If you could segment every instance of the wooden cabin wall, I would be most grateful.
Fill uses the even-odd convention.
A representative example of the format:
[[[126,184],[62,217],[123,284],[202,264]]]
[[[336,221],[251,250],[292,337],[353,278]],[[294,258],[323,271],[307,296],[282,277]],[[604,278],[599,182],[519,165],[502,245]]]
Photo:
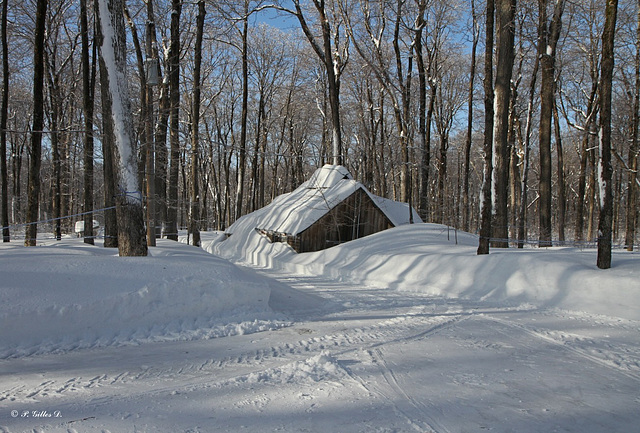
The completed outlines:
[[[288,243],[298,252],[307,252],[318,251],[338,244],[359,238],[393,227],[392,223],[373,201],[368,194],[360,188],[315,223],[297,236],[288,238]]]

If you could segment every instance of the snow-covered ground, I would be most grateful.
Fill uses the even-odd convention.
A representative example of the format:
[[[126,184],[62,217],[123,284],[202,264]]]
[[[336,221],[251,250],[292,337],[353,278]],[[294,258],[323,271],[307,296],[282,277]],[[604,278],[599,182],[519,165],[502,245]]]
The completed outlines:
[[[271,244],[243,220],[228,240],[219,234],[203,233],[205,249],[245,267],[187,245],[161,240],[148,258],[118,258],[115,251],[83,245],[82,240],[42,241],[38,247],[24,248],[17,243],[0,245],[0,432],[480,432],[636,432],[640,423],[640,254],[614,251],[612,270],[596,270],[595,251],[564,248],[493,251],[489,256],[475,256],[476,237],[431,224],[399,227],[321,252],[297,255],[284,244]]]

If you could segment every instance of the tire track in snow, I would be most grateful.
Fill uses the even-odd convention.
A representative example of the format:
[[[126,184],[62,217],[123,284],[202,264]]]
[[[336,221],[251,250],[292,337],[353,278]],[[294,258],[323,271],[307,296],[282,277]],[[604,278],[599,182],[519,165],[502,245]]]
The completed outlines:
[[[367,392],[377,395],[390,403],[393,407],[395,412],[403,418],[413,428],[417,431],[428,433],[448,433],[449,430],[428,414],[433,410],[414,398],[400,385],[394,371],[388,364],[383,355],[382,346],[413,341],[425,338],[467,320],[471,316],[463,316],[459,315],[452,317],[444,316],[442,322],[415,334],[376,343],[361,349],[370,359],[372,364],[376,366],[386,385],[381,387],[379,380],[368,381],[349,368],[345,368],[347,374]],[[343,355],[356,349],[351,349],[342,353]]]
[[[400,341],[408,341],[435,331],[458,319],[458,317],[411,314],[381,320],[368,319],[369,324],[362,324],[368,320],[339,320],[328,326],[321,322],[305,322],[294,327],[264,332],[270,335],[262,347],[228,356],[199,358],[191,360],[187,357],[180,363],[167,364],[146,362],[148,358],[162,358],[162,354],[154,354],[152,345],[143,353],[146,359],[136,362],[133,356],[126,364],[138,365],[138,370],[130,370],[131,365],[123,365],[124,369],[107,371],[97,367],[88,378],[68,375],[64,372],[50,376],[47,381],[36,381],[37,377],[28,378],[23,385],[5,390],[0,395],[0,400],[32,402],[39,398],[65,395],[69,393],[95,392],[96,389],[117,386],[139,386],[159,380],[177,379],[197,383],[202,381],[202,377],[210,375],[217,381],[222,377],[227,379],[261,371],[291,362],[304,360],[323,351],[329,351],[339,356],[368,347],[372,347]],[[233,341],[234,337],[207,341],[211,344],[211,351],[216,352],[216,346],[224,340]],[[240,338],[257,338],[258,334],[252,334]],[[90,358],[94,352],[87,351],[83,355]],[[104,349],[105,352],[118,352],[118,349]]]
[[[608,353],[603,353],[603,357],[594,355],[586,349],[572,345],[566,339],[558,338],[554,338],[553,332],[542,332],[518,323],[493,316],[485,315],[480,315],[476,317],[504,325],[508,327],[520,330],[537,339],[554,344],[554,345],[570,352],[590,361],[618,372],[636,381],[640,381],[640,365],[638,365],[638,361],[634,362],[614,362],[609,358],[622,355],[612,352]],[[632,370],[633,366],[637,367],[638,371]]]
[[[434,418],[429,416],[430,408],[419,401],[410,396],[399,383],[394,371],[387,363],[380,348],[367,351],[373,362],[379,368],[383,378],[391,391],[401,398],[399,400],[387,398],[403,416],[407,418],[409,424],[417,430],[422,432],[445,433],[450,432],[444,426],[437,422]],[[426,422],[417,420],[418,417],[427,418]]]

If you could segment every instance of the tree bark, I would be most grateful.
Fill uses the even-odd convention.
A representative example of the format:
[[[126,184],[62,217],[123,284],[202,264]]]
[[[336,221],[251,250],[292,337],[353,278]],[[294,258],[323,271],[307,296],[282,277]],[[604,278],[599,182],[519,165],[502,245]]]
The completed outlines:
[[[601,269],[611,268],[612,231],[613,203],[611,149],[611,117],[612,83],[614,64],[614,43],[618,4],[618,0],[607,0],[605,14],[605,23],[602,38],[602,51],[600,105],[600,183],[601,207],[598,228],[598,247],[597,266]]]
[[[88,18],[86,0],[80,0],[81,16],[81,52],[83,95],[84,139],[83,166],[84,170],[83,175],[83,196],[84,212],[89,212],[93,210],[93,160],[94,156],[93,125],[95,68],[95,61],[92,70],[90,66],[89,51],[89,37]],[[84,243],[94,245],[93,219],[93,213],[89,213],[84,216]]]
[[[633,107],[632,126],[632,141],[629,150],[629,169],[627,185],[628,185],[628,195],[626,211],[626,224],[625,243],[627,251],[633,251],[636,232],[636,223],[638,216],[638,187],[637,183],[639,145],[640,113],[640,1],[638,1],[636,45],[635,72],[635,90]]]
[[[555,5],[554,13],[550,25],[547,24],[547,8],[548,0],[539,0],[539,42],[538,51],[541,67],[541,97],[539,143],[540,151],[540,172],[539,191],[540,195],[539,204],[540,230],[539,247],[552,246],[552,186],[551,137],[551,121],[553,113],[555,81],[555,63],[557,43],[560,35],[562,14],[564,7],[564,0],[558,0]]]
[[[396,15],[394,25],[393,47],[395,56],[396,66],[397,81],[400,93],[400,99],[401,107],[397,106],[397,101],[394,105],[398,127],[400,134],[400,140],[401,164],[400,177],[401,189],[400,200],[404,202],[408,202],[411,208],[411,183],[412,185],[409,152],[409,148],[411,147],[412,135],[410,131],[410,123],[409,119],[413,60],[413,52],[415,45],[414,41],[409,48],[406,63],[407,67],[406,76],[402,69],[405,62],[400,47],[400,32],[403,16],[402,7],[404,4],[404,0],[397,0],[396,7]],[[414,39],[419,35],[416,32]]]
[[[585,206],[587,187],[587,174],[589,159],[591,138],[593,134],[594,120],[599,110],[596,101],[599,86],[598,83],[599,74],[592,73],[592,86],[587,107],[584,131],[580,151],[580,162],[578,180],[578,190],[576,208],[575,231],[575,241],[578,245],[584,240]]]
[[[469,201],[470,175],[470,160],[472,141],[474,91],[476,70],[476,52],[479,39],[477,18],[475,6],[475,0],[471,0],[471,11],[473,23],[472,28],[473,34],[471,56],[470,74],[468,92],[468,108],[467,127],[464,150],[463,180],[462,203],[462,226],[463,230],[468,232],[470,229],[470,205]]]
[[[42,144],[42,134],[44,119],[44,47],[46,24],[46,19],[48,0],[38,0],[37,5],[35,23],[34,48],[33,98],[33,115],[31,139],[31,144],[29,151],[28,201],[27,208],[27,223],[24,246],[36,246],[40,188],[40,175]]]
[[[50,112],[50,128],[53,132],[50,137],[53,178],[52,186],[53,204],[54,234],[55,240],[61,240],[61,218],[62,175],[61,171],[62,161],[60,147],[59,121],[61,116],[60,111],[61,105],[59,75],[56,62],[57,53],[56,44],[54,43],[50,54],[45,50],[44,58],[47,71],[48,92],[50,105],[48,109]]]
[[[2,98],[0,110],[0,161],[1,203],[2,213],[0,217],[0,224],[2,227],[2,232],[3,242],[10,242],[10,235],[8,209],[8,179],[6,153],[7,147],[7,137],[6,132],[8,120],[9,84],[9,77],[10,73],[9,68],[8,43],[7,30],[8,0],[3,0],[0,35],[2,47],[3,79]]]
[[[168,232],[167,180],[168,163],[167,140],[167,136],[170,107],[168,91],[169,87],[168,74],[163,76],[158,99],[158,119],[154,133],[154,137],[156,158],[155,175],[156,209],[156,219],[160,226],[160,236]]]
[[[420,9],[417,21],[418,30],[414,39],[415,43],[416,62],[418,71],[419,101],[418,115],[419,119],[419,127],[420,147],[422,152],[420,172],[420,180],[418,209],[420,216],[423,221],[428,221],[428,212],[429,204],[428,195],[429,189],[430,157],[430,146],[427,140],[427,73],[423,53],[422,36],[425,24],[424,12],[426,5],[425,0],[419,3]]]
[[[191,192],[190,221],[190,229],[192,240],[192,245],[199,247],[201,245],[199,225],[200,211],[199,183],[198,172],[199,133],[201,94],[200,83],[201,79],[202,45],[204,23],[206,12],[204,0],[198,0],[198,9],[196,37],[195,43],[194,87],[193,95],[191,144],[192,148],[191,163],[192,167]]]
[[[118,228],[118,247],[120,256],[147,256],[147,248],[144,223],[142,195],[140,188],[132,119],[126,71],[126,40],[124,19],[122,13],[124,5],[122,0],[100,0],[96,3],[99,34],[101,66],[104,70],[102,86],[107,89],[102,95],[108,97],[106,102],[109,109],[103,115],[111,117],[115,144],[112,150],[118,190],[116,200],[116,208]]]
[[[154,125],[154,96],[153,83],[147,82],[146,93],[145,91],[146,100],[140,102],[146,106],[145,132],[146,146],[145,145],[146,161],[146,202],[147,242],[148,246],[156,246],[156,229],[157,223],[156,200],[156,159]],[[155,39],[155,19],[152,0],[147,0],[147,30],[145,47],[147,60],[152,62],[149,67],[150,73],[159,72],[159,60],[157,54],[157,49]],[[155,65],[158,68],[154,71],[151,65]],[[160,77],[151,77],[155,80]]]
[[[116,210],[116,195],[115,170],[113,158],[114,136],[114,130],[111,116],[102,114],[102,140],[103,168],[104,194],[104,205],[106,209],[104,215],[105,220],[104,235],[104,248],[118,248],[118,230]],[[108,87],[100,85],[102,109],[102,113],[109,113],[110,109]],[[107,81],[106,70],[100,59],[100,79],[101,83]],[[99,39],[99,33],[96,38]],[[98,39],[95,43],[99,43]]]
[[[566,187],[564,163],[564,156],[559,117],[557,105],[554,97],[553,106],[554,132],[557,155],[557,189],[558,203],[557,207],[558,211],[557,215],[558,235],[560,245],[564,245],[565,241],[566,202]]]
[[[479,236],[479,245],[477,251],[477,255],[489,254],[492,220],[492,185],[493,163],[493,129],[494,112],[493,105],[494,101],[493,82],[493,49],[494,15],[495,9],[494,0],[487,0],[486,21],[485,63],[484,66],[484,97],[485,115],[484,138],[484,160],[483,181],[481,195],[481,216]]]
[[[172,240],[178,241],[178,190],[180,159],[179,126],[180,82],[180,67],[179,63],[180,51],[180,17],[183,3],[179,0],[172,0],[172,9],[170,29],[171,36],[169,52],[169,83],[170,117],[170,163],[168,179],[167,218],[165,237]]]
[[[516,0],[499,0],[496,8],[497,40],[498,45],[494,100],[495,112],[493,162],[494,160],[493,190],[494,220],[492,226],[492,247],[507,248],[509,244],[508,217],[508,190],[509,156],[508,149],[509,115],[511,82],[514,60],[515,16]]]
[[[241,35],[242,39],[242,48],[241,52],[242,60],[242,98],[241,121],[241,130],[240,143],[238,155],[237,187],[236,194],[236,199],[235,220],[239,219],[242,215],[243,210],[244,188],[246,168],[246,152],[248,112],[248,88],[249,84],[248,75],[248,13],[249,0],[245,0],[244,5],[243,27]]]

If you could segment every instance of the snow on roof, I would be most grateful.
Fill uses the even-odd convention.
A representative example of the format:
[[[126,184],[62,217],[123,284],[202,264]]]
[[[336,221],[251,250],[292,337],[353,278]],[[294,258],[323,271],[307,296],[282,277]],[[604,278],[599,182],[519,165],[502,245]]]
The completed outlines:
[[[408,203],[400,202],[374,195],[367,191],[369,195],[380,209],[387,216],[394,226],[398,226],[410,223],[410,208]],[[411,211],[414,223],[421,223],[422,221],[416,210],[411,207]]]
[[[349,172],[344,166],[338,165],[330,165],[328,164],[315,171],[308,181],[304,182],[300,187],[311,188],[329,188],[335,186],[343,180],[353,180],[353,178]]]
[[[409,208],[407,204],[398,202],[373,195],[360,183],[354,180],[350,173],[345,167],[336,165],[326,165],[317,170],[309,179],[292,192],[276,197],[272,203],[265,208],[258,223],[258,229],[273,232],[283,233],[294,235],[301,233],[326,214],[337,205],[359,189],[364,190],[395,226],[409,223]],[[421,222],[416,212],[412,209],[415,222]]]

